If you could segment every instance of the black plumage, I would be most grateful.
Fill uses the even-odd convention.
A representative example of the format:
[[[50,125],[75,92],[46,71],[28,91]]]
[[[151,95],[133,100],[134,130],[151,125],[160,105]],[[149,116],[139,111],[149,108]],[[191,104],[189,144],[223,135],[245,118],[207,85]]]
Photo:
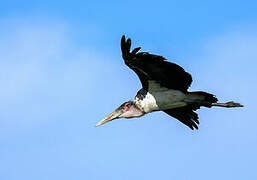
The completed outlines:
[[[125,36],[122,36],[121,42],[121,46],[122,56],[124,60],[126,65],[132,69],[138,76],[141,82],[144,89],[148,92],[148,81],[153,80],[157,82],[162,86],[170,89],[179,90],[183,92],[187,92],[187,90],[192,82],[192,76],[188,73],[181,67],[176,64],[169,62],[163,57],[158,55],[150,54],[146,52],[142,52],[138,53],[141,48],[140,47],[136,48],[130,53],[131,43],[130,39],[125,40]]]
[[[166,110],[164,110],[164,112],[173,117],[177,119],[181,122],[186,125],[193,130],[194,128],[197,129],[198,129],[199,122],[198,118],[199,120],[198,114],[195,112],[194,111],[198,109],[200,109],[201,106],[210,107],[212,103],[215,103],[219,100],[213,95],[205,92],[199,91],[195,92],[189,92],[192,94],[196,94],[201,95],[205,98],[204,101],[206,103],[198,103],[190,104],[184,107],[177,108]]]

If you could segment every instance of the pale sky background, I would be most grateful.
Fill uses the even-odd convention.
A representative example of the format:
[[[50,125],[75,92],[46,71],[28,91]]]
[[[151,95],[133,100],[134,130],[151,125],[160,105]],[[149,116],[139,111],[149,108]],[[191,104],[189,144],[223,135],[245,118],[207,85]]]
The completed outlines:
[[[169,1],[160,0],[156,1],[76,1],[2,1],[0,10],[0,180],[7,180],[81,180],[143,180],[171,180],[215,180],[219,179],[248,180],[257,179],[257,127],[256,107],[257,97],[256,92],[257,84],[257,2],[248,0],[240,1]],[[203,90],[217,95],[220,101],[235,101],[244,104],[245,108],[231,109],[214,108],[198,110],[200,125],[198,131],[193,131],[174,119],[161,112],[156,112],[138,119],[117,120],[98,128],[93,127],[97,122],[125,101],[133,99],[141,85],[136,75],[123,64],[119,45],[122,34],[132,37],[132,47],[142,46],[143,51],[147,51],[165,56],[168,60],[179,64],[192,74],[194,80],[190,90]]]

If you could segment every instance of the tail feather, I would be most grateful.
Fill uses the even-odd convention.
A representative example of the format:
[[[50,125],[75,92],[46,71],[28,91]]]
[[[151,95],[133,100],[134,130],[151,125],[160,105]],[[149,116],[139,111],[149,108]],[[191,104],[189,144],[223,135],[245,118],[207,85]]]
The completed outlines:
[[[198,107],[195,109],[199,109],[201,107],[199,106],[211,107],[212,102],[213,103],[215,103],[219,100],[215,97],[215,95],[205,92],[201,91],[196,91],[194,92],[189,92],[189,94],[196,102],[196,106]],[[195,103],[191,104],[194,106],[194,105]],[[197,102],[198,100],[198,104]]]

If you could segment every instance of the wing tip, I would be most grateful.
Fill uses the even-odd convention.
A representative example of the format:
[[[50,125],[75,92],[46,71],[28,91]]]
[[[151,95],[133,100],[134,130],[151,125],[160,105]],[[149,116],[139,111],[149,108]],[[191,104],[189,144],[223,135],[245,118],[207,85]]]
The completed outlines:
[[[127,38],[127,40],[125,35],[126,34],[122,35],[121,40],[121,46],[122,56],[124,60],[128,59],[130,54],[134,54],[132,55],[135,55],[138,50],[139,50],[139,49],[135,52],[134,50],[135,53],[130,53],[131,45],[131,38]]]

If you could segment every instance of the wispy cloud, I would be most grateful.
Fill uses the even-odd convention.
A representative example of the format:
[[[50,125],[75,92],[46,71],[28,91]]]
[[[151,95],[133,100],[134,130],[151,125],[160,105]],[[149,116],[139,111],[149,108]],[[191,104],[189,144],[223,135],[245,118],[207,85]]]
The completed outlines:
[[[100,66],[98,62],[99,58],[93,53],[83,47],[77,48],[76,44],[71,39],[70,27],[64,23],[56,22],[48,23],[44,21],[40,23],[32,20],[28,21],[11,19],[5,19],[0,22],[2,28],[0,31],[0,115],[0,132],[21,129],[28,126],[38,125],[47,120],[58,116],[58,113],[66,111],[78,105],[81,101],[85,101],[89,97],[92,90],[92,73],[95,67],[104,68],[104,65]]]

